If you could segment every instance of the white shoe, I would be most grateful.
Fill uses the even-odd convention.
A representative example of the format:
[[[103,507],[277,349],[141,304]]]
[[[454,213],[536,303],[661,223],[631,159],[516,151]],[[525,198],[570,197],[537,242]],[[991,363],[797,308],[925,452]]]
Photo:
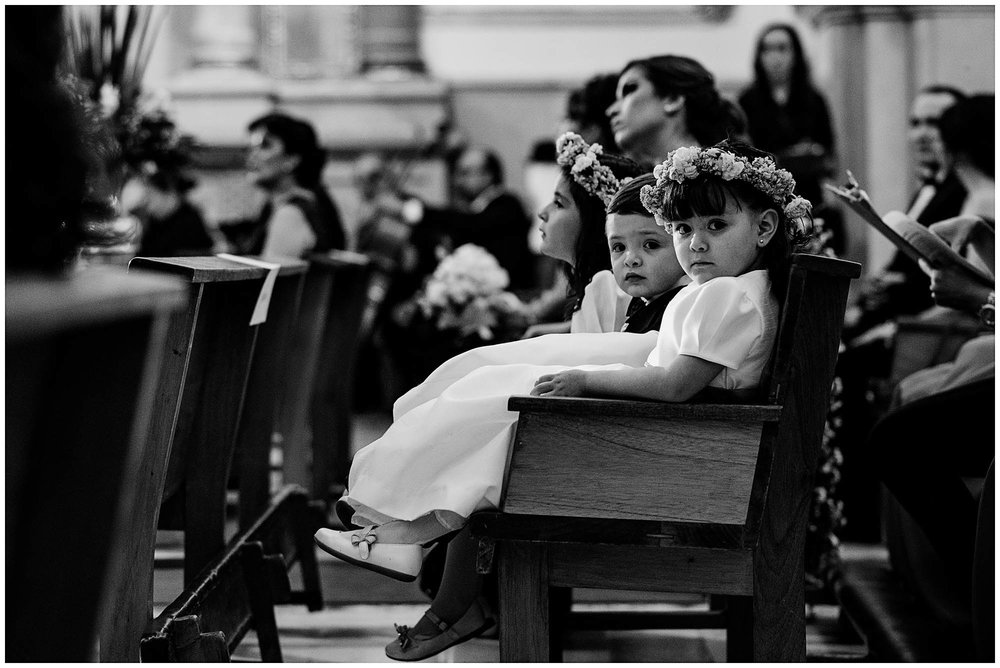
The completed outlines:
[[[378,542],[378,527],[373,526],[362,529],[342,531],[327,529],[319,529],[314,536],[314,542],[324,551],[338,558],[353,564],[405,582],[414,581],[419,573],[422,565],[422,547],[418,544],[388,543]]]

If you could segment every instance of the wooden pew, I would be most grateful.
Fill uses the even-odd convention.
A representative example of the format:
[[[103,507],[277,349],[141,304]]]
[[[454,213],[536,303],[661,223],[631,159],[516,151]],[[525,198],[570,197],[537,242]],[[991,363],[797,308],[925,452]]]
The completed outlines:
[[[152,617],[153,560],[157,530],[162,518],[185,530],[184,580],[189,583],[225,546],[225,494],[238,417],[249,373],[258,327],[248,325],[267,271],[216,257],[186,257],[182,258],[134,258],[130,270],[153,269],[180,277],[188,286],[188,308],[171,319],[164,348],[165,361],[147,436],[146,454],[129,473],[143,483],[126,508],[126,526],[113,569],[116,587],[110,592],[111,611],[102,624],[101,657],[108,661],[138,661],[139,641]],[[276,291],[281,293],[283,281],[299,279],[303,269],[300,263],[292,263],[277,280]],[[164,501],[173,496],[173,508],[166,506],[167,519],[160,516]],[[185,504],[196,511],[184,514]]]
[[[169,278],[96,269],[67,276],[6,276],[6,584],[7,588],[6,659],[12,661],[80,662],[92,659],[110,558],[118,525],[119,499],[133,496],[140,481],[128,474],[144,456],[145,435],[153,407],[168,319],[185,304],[186,292],[181,282]]]
[[[730,660],[801,661],[805,659],[804,546],[812,489],[850,280],[860,275],[860,264],[818,256],[798,255],[794,257],[763,403],[667,403],[603,399],[511,397],[509,408],[520,412],[499,512],[476,513],[472,520],[472,531],[480,537],[484,563],[495,545],[499,572],[501,661],[557,661],[561,655],[552,612],[559,595],[552,588],[583,587],[706,593],[726,596],[727,655]]]
[[[359,343],[361,320],[365,308],[372,265],[365,256],[345,251],[332,251],[311,256],[300,311],[293,334],[289,362],[289,383],[279,417],[285,481],[307,487],[315,500],[327,501],[346,480],[350,457],[354,367]]]

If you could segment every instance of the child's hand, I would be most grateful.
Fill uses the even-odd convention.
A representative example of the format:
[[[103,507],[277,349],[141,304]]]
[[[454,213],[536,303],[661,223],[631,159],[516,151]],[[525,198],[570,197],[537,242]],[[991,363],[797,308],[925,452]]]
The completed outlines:
[[[537,380],[534,387],[530,393],[533,396],[583,396],[586,388],[586,372],[573,369],[553,374],[543,375]]]

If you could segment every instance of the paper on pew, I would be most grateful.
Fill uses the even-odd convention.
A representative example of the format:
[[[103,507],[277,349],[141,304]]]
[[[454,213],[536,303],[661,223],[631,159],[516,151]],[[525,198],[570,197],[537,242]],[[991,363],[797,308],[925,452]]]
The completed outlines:
[[[249,325],[254,326],[265,322],[274,285],[281,265],[247,257],[221,253],[216,257],[252,266],[262,268],[268,271],[257,300]]]
[[[939,268],[950,265],[958,265],[986,285],[993,286],[993,279],[987,274],[952,249],[942,238],[902,212],[890,211],[883,216],[882,220],[889,231],[898,237],[898,240],[889,234],[885,235],[910,257],[924,259],[931,267]]]

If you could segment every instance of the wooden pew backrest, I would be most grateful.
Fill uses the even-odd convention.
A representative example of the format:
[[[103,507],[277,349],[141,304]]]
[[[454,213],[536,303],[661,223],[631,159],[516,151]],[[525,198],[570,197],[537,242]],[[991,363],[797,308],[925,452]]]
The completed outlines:
[[[182,282],[158,276],[128,276],[121,270],[94,269],[64,277],[6,276],[6,487],[7,659],[14,661],[85,661],[90,659],[107,581],[115,576],[107,567],[115,549],[122,506],[135,495],[141,481],[130,474],[144,456],[145,435],[152,411],[169,315],[184,308],[186,292]]]

